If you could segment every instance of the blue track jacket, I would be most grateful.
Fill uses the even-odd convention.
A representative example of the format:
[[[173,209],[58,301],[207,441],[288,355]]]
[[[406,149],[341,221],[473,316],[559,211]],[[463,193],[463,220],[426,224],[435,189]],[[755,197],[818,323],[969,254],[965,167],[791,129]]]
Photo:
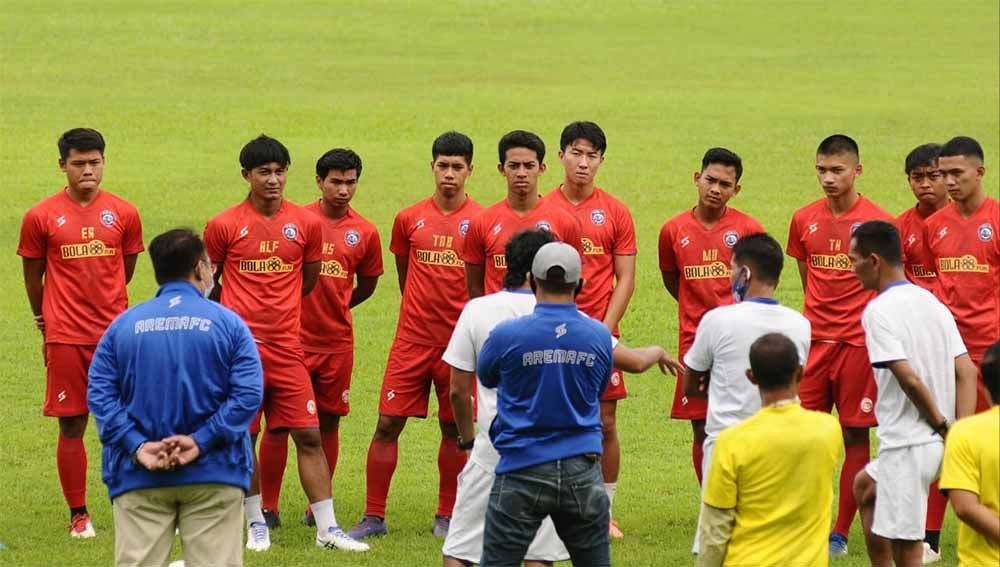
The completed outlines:
[[[262,402],[263,378],[259,354],[248,327],[233,311],[205,298],[193,284],[174,281],[162,285],[154,299],[131,308],[112,322],[98,345],[89,371],[88,406],[96,421],[102,445],[102,475],[112,499],[125,492],[139,489],[205,483],[227,484],[248,490],[252,468],[252,455],[248,427]],[[199,445],[201,454],[194,462],[173,471],[149,471],[131,459],[141,442],[158,440],[176,434],[191,435]]]
[[[613,363],[611,334],[603,324],[579,312],[576,304],[536,304],[533,314],[503,322],[495,327],[482,347],[477,364],[477,375],[484,386],[497,389],[497,415],[490,427],[490,438],[501,457],[495,472],[500,474],[552,461],[589,453],[602,454],[602,430],[598,400],[608,385]]]

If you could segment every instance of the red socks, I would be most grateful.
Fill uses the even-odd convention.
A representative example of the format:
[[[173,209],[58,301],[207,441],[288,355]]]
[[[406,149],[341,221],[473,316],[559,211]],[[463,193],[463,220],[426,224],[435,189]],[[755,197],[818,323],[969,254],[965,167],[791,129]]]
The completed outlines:
[[[368,450],[366,466],[366,504],[365,515],[377,516],[381,518],[385,517],[386,503],[392,477],[398,461],[398,442],[382,442],[373,439]]]
[[[265,430],[261,440],[259,456],[259,468],[262,508],[273,511],[278,511],[278,505],[283,478],[287,463],[288,451],[288,432],[282,432],[276,433]]]
[[[327,432],[321,432],[322,447],[325,454],[331,479],[333,478],[337,463],[339,454],[339,429]]]
[[[86,506],[86,493],[87,459],[85,446],[82,438],[69,438],[59,434],[56,457],[58,474],[66,502],[70,508],[81,508]]]
[[[439,447],[438,459],[439,477],[439,489],[437,515],[451,518],[457,492],[457,477],[467,463],[466,453],[457,448],[457,438],[447,437],[442,437]]]
[[[694,469],[699,485],[702,485],[703,477],[702,465],[704,452],[703,449],[703,444],[695,440],[692,444],[692,460]]]
[[[939,482],[935,481],[930,487],[929,492],[926,522],[926,531],[941,531],[948,502],[946,496],[939,490],[938,486]]]
[[[845,447],[845,460],[841,472],[839,484],[839,492],[838,513],[833,532],[847,537],[853,520],[857,512],[857,505],[853,491],[854,479],[870,460],[870,443],[866,436],[864,442]]]

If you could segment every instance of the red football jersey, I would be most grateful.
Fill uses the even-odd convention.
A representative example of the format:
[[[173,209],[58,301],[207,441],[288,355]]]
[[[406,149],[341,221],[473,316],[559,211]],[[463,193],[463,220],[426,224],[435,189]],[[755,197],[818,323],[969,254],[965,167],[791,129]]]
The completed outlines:
[[[766,231],[755,218],[728,206],[722,217],[712,228],[706,228],[694,215],[693,209],[679,213],[664,224],[659,234],[659,263],[661,272],[679,272],[678,310],[679,314],[679,351],[682,359],[693,342],[697,327],[703,315],[715,307],[733,303],[730,278],[730,263],[732,256],[732,248],[741,237]]]
[[[462,259],[468,263],[485,266],[485,294],[499,292],[503,287],[503,279],[506,272],[505,247],[512,235],[524,230],[537,229],[548,230],[559,240],[572,245],[583,255],[581,244],[581,231],[579,222],[571,214],[552,204],[550,200],[540,199],[536,206],[524,216],[519,216],[504,199],[483,211],[472,220],[462,253]]]
[[[135,207],[126,201],[102,189],[91,203],[84,206],[72,199],[65,189],[33,206],[24,214],[17,254],[25,258],[45,259],[43,314],[45,322],[45,342],[88,345],[97,343],[112,320],[127,308],[128,302],[123,258],[143,251],[142,228],[139,215]]]
[[[570,203],[559,186],[544,198],[574,216],[581,226],[581,247],[585,261],[583,266],[584,288],[577,301],[580,310],[599,321],[604,319],[614,287],[614,256],[635,255],[637,251],[634,224],[630,211],[624,204],[597,186],[591,195],[577,204]]]
[[[256,340],[280,346],[298,347],[301,343],[299,338],[302,298],[302,264],[320,261],[322,256],[322,226],[315,214],[287,200],[283,201],[279,210],[271,219],[256,211],[247,198],[241,203],[222,212],[208,222],[204,234],[205,247],[212,262],[223,268],[221,303],[238,313],[247,324]]]
[[[951,310],[963,339],[971,353],[978,354],[1000,339],[1000,240],[1000,202],[988,197],[972,216],[964,219],[954,202],[926,219],[925,241],[929,249],[929,254],[935,261],[942,300]]]
[[[346,216],[335,220],[326,217],[321,208],[320,201],[316,200],[303,208],[316,214],[322,226],[322,261],[319,281],[311,293],[303,297],[301,321],[301,339],[304,350],[312,352],[339,352],[353,348],[352,316],[350,309],[350,301],[353,291],[355,276],[379,276],[383,274],[383,266],[380,237],[375,226],[349,207]]]
[[[853,271],[852,264],[847,254],[853,230],[866,221],[879,220],[894,222],[893,217],[867,198],[861,195],[852,208],[835,218],[825,198],[821,198],[795,212],[790,225],[787,249],[787,254],[807,264],[804,314],[811,323],[813,340],[826,340],[847,343],[856,346],[865,346],[865,339],[861,316],[865,306],[875,296],[875,292],[864,290]]]
[[[915,206],[901,213],[895,221],[901,235],[903,254],[905,258],[905,272],[908,279],[938,296],[938,285],[937,274],[932,260],[929,256],[924,242],[925,220]]]
[[[408,267],[396,333],[396,338],[425,346],[442,347],[447,345],[459,315],[468,298],[463,262],[459,254],[470,227],[471,220],[482,208],[469,196],[460,208],[447,214],[443,213],[432,197],[414,204],[398,213],[393,224],[390,251],[397,256],[407,256]]]

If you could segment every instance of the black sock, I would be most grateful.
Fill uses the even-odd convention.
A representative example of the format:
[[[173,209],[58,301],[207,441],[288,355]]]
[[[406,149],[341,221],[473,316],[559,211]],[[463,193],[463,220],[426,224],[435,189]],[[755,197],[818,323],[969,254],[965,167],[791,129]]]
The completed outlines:
[[[70,513],[71,519],[72,521],[73,516],[77,515],[78,514],[88,514],[87,507],[83,506],[81,507],[70,508]]]
[[[929,544],[932,549],[936,552],[939,552],[939,548],[940,530],[925,530],[925,536],[924,541]]]

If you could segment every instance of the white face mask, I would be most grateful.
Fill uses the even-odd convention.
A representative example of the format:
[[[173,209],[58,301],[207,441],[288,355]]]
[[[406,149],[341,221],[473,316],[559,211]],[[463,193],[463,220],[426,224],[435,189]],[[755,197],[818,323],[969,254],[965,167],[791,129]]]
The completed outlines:
[[[198,265],[203,266],[202,271],[202,282],[205,287],[202,291],[204,297],[208,298],[215,286],[213,269],[211,267],[211,262],[202,260]]]

